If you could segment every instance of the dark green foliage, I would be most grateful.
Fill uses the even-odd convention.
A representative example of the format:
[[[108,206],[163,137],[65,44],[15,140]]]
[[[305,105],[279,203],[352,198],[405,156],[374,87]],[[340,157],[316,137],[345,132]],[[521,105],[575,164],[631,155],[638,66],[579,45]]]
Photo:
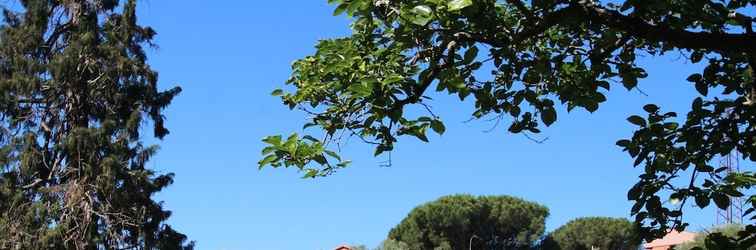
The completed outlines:
[[[639,248],[641,241],[640,237],[635,230],[633,223],[625,219],[601,217],[587,217],[573,220],[562,226],[547,236],[543,243],[543,250],[590,250],[594,248],[604,250],[635,250]]]
[[[698,250],[713,249],[733,249],[756,250],[756,245],[744,245],[738,246],[736,242],[728,242],[728,239],[737,238],[739,233],[743,231],[744,226],[740,225],[733,225],[731,224],[713,228],[698,234],[693,241],[675,247],[675,250]],[[716,240],[723,240],[726,242],[717,243]]]
[[[326,136],[320,140],[294,140],[285,146],[272,143],[263,153],[267,156],[259,165],[292,166],[307,170],[308,176],[328,175],[336,169],[326,158],[342,161],[323,147],[351,135],[375,146],[376,155],[392,150],[399,138],[410,136],[426,142],[429,129],[439,133],[445,132],[441,119],[430,110],[428,104],[434,95],[446,94],[458,96],[460,100],[473,99],[474,106],[473,118],[492,118],[510,123],[508,131],[512,133],[537,133],[558,120],[556,109],[597,111],[610,89],[634,89],[647,74],[636,62],[641,57],[652,59],[667,55],[684,55],[679,63],[702,63],[706,67],[686,80],[702,95],[692,101],[690,113],[683,117],[652,104],[643,107],[645,114],[627,119],[638,128],[631,138],[616,143],[634,159],[634,165],[644,167],[638,182],[627,194],[635,204],[631,212],[642,227],[639,233],[649,240],[663,235],[670,229],[682,230],[688,226],[682,219],[684,204],[728,206],[729,197],[745,197],[748,202],[747,213],[753,220],[756,197],[750,190],[756,183],[756,172],[729,173],[710,165],[716,157],[736,152],[750,163],[756,161],[756,35],[753,31],[754,18],[748,15],[756,5],[754,0],[661,0],[655,1],[515,0],[330,0],[336,7],[335,14],[345,13],[353,17],[351,37],[320,41],[315,54],[294,63],[292,76],[287,84],[294,86],[295,92],[276,91],[287,107],[305,110],[312,117],[305,127],[319,128]],[[745,238],[733,239],[741,243],[756,242],[755,226],[745,228]],[[405,110],[429,110],[425,116]],[[315,149],[300,153],[297,148]]]
[[[144,146],[140,141],[141,124],[152,124],[155,137],[162,138],[169,133],[164,126],[162,111],[179,92],[179,88],[163,91],[157,89],[157,73],[148,66],[142,45],[149,45],[155,33],[151,28],[139,26],[136,21],[136,0],[128,0],[123,6],[116,0],[22,0],[20,13],[6,8],[0,34],[0,151],[0,249],[187,249],[193,244],[185,245],[186,237],[164,223],[170,215],[152,196],[173,182],[173,174],[158,174],[146,167],[146,163],[157,150],[155,146]]]
[[[386,239],[374,250],[410,250],[409,246],[406,243],[399,241],[391,239]]]
[[[486,196],[455,195],[444,197],[417,207],[398,225],[390,231],[388,238],[406,244],[411,249],[469,249],[471,241],[473,249],[528,249],[534,246],[543,234],[545,229],[545,220],[548,215],[548,209],[542,205],[509,196]]]

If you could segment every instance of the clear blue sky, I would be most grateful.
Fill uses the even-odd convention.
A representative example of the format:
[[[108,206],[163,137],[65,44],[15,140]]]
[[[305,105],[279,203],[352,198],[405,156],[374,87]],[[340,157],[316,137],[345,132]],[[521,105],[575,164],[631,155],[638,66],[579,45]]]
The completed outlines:
[[[372,149],[354,140],[342,153],[354,162],[352,167],[327,178],[312,180],[300,179],[301,174],[291,169],[257,169],[263,136],[300,131],[305,116],[301,113],[290,111],[268,93],[282,85],[289,75],[291,62],[313,52],[315,41],[349,34],[346,17],[331,17],[333,8],[323,0],[293,1],[170,1],[142,0],[139,14],[140,22],[156,28],[158,49],[151,52],[150,63],[159,71],[163,88],[179,85],[185,89],[166,112],[171,135],[159,143],[162,149],[149,165],[159,170],[176,173],[176,183],[156,197],[174,212],[170,224],[197,242],[198,249],[329,249],[341,243],[365,244],[374,248],[414,206],[448,194],[513,195],[549,206],[551,213],[546,225],[549,231],[576,217],[587,216],[629,217],[630,202],[626,201],[626,190],[634,183],[641,170],[632,168],[630,158],[614,145],[616,140],[630,136],[633,128],[624,120],[629,115],[642,112],[641,107],[648,103],[658,103],[665,109],[685,113],[696,90],[683,79],[699,67],[681,64],[674,56],[645,62],[650,75],[640,86],[649,96],[614,85],[608,101],[593,115],[581,110],[567,113],[561,108],[558,123],[543,133],[550,138],[545,144],[536,144],[519,135],[507,134],[504,127],[485,133],[494,124],[483,121],[466,122],[472,110],[471,105],[461,105],[449,97],[439,97],[431,104],[447,123],[447,134],[433,137],[428,145],[409,138],[402,141],[393,155],[393,168],[382,168],[377,165],[386,158],[372,158]],[[714,211],[691,208],[686,216],[696,231],[714,222]]]

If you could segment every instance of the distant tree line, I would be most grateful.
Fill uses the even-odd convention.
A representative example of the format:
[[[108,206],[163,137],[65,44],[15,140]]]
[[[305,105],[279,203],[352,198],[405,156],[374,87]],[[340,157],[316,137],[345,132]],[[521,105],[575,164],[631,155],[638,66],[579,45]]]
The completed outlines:
[[[602,217],[589,217],[572,220],[549,234],[545,234],[545,221],[549,214],[549,209],[540,204],[509,196],[488,196],[452,195],[442,197],[437,200],[416,207],[396,226],[389,232],[388,237],[376,250],[434,249],[438,250],[487,249],[525,250],[530,249],[555,250],[589,250],[593,249],[612,250],[634,250],[640,247],[641,239],[634,224],[626,219]]]

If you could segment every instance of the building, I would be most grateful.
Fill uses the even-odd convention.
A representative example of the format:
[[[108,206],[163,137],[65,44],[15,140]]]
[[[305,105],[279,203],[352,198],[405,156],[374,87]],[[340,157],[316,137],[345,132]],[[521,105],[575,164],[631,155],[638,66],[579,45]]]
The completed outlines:
[[[352,248],[350,246],[346,245],[342,245],[337,247],[336,246],[335,250],[352,250]]]
[[[664,237],[643,245],[645,250],[667,250],[674,246],[682,244],[691,241],[693,241],[696,235],[695,233],[687,232],[682,232],[672,231]]]

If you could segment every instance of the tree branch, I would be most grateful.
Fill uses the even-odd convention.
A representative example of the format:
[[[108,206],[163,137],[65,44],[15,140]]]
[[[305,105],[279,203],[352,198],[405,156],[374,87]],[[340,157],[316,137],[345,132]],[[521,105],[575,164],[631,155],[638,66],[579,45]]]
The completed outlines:
[[[584,0],[577,4],[567,8],[577,6],[585,12],[589,21],[622,31],[636,37],[655,42],[666,42],[678,48],[693,49],[704,49],[722,52],[739,52],[752,53],[756,52],[756,34],[751,33],[741,34],[718,33],[708,32],[695,32],[684,30],[673,29],[667,26],[651,24],[640,18],[636,17],[627,16],[617,11],[605,9],[591,4],[586,4]]]
[[[515,35],[511,41],[471,34],[471,39],[498,47],[510,46],[543,33],[548,29],[558,25],[569,19],[598,24],[623,32],[633,37],[654,42],[665,42],[682,49],[702,49],[723,52],[737,53],[741,52],[750,53],[756,53],[756,33],[750,32],[739,34],[707,32],[696,32],[671,28],[665,25],[653,24],[640,18],[626,15],[614,10],[606,9],[583,0],[565,7],[543,15],[540,21],[533,26]],[[526,16],[531,12],[516,0],[507,0]],[[743,16],[738,19],[745,19]]]
[[[417,103],[423,95],[426,90],[436,78],[440,71],[439,67],[436,62],[437,59],[441,58],[443,53],[447,47],[450,41],[445,41],[438,47],[437,47],[430,52],[433,53],[429,56],[430,60],[429,61],[431,65],[429,67],[430,72],[426,78],[420,80],[420,86],[415,90],[406,98],[398,101],[394,103],[393,108],[401,108],[405,105],[415,103]]]

